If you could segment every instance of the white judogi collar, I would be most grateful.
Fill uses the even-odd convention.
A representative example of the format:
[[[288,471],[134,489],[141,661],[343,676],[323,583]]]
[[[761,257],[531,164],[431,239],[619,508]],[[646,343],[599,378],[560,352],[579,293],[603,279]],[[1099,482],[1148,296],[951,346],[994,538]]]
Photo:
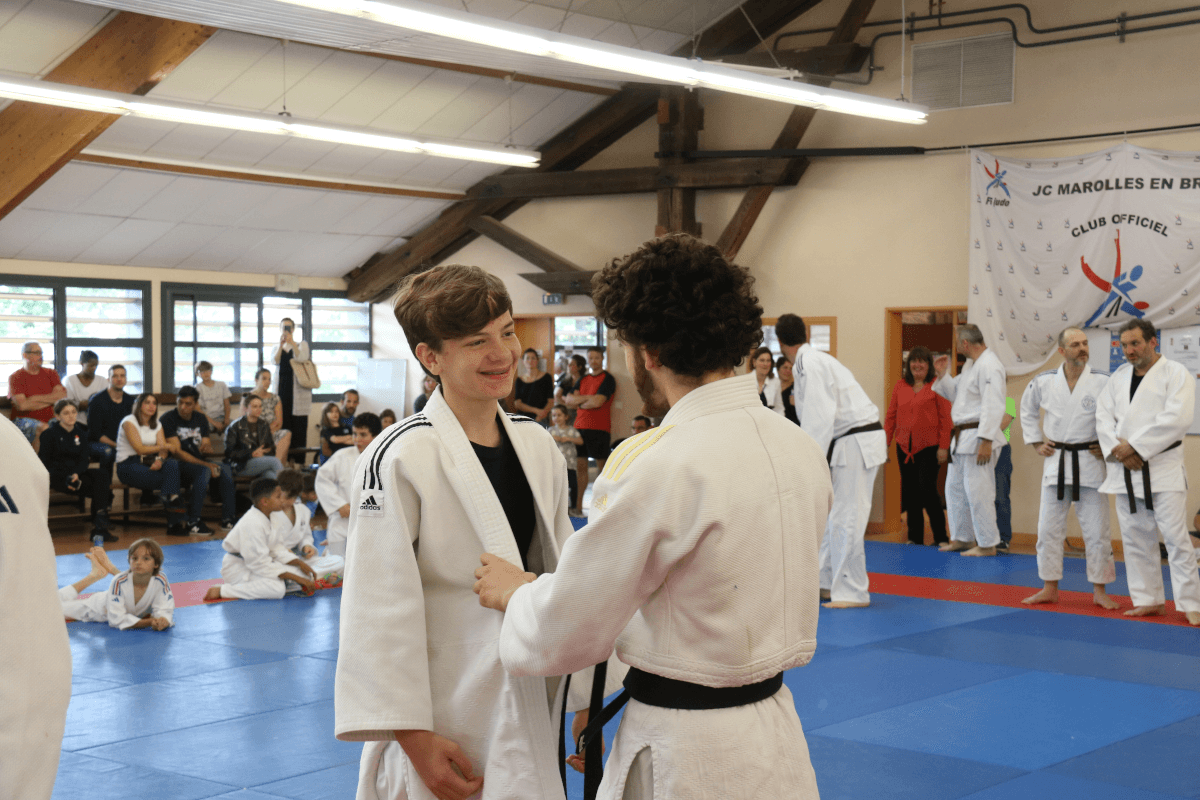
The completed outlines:
[[[700,386],[689,392],[672,406],[662,422],[662,427],[681,424],[706,415],[748,406],[761,406],[755,373],[751,372],[744,375],[737,375]]]

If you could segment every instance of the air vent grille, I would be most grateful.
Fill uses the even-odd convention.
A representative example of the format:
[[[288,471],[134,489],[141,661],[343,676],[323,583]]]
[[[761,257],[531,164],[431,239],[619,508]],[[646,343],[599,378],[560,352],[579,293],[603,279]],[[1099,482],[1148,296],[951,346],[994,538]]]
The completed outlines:
[[[1015,46],[1010,33],[914,45],[912,49],[913,67],[912,92],[914,102],[927,106],[933,110],[1011,103],[1013,98]]]

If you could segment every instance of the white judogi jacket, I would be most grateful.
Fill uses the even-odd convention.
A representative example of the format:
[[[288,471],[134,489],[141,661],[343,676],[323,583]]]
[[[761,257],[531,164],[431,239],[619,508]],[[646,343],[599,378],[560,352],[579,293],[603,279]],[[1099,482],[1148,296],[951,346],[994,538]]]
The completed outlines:
[[[782,396],[782,385],[778,376],[771,376],[764,381],[762,394],[766,400],[766,407],[770,408],[781,415],[785,413],[784,402]]]
[[[5,468],[0,479],[0,499],[6,511],[0,514],[0,596],[5,597],[5,612],[0,617],[0,639],[5,645],[4,679],[0,681],[0,707],[3,711],[3,722],[0,726],[0,798],[50,798],[58,766],[67,707],[70,698],[72,659],[64,618],[56,590],[55,555],[47,522],[49,475],[24,436],[7,417],[0,417],[0,446],[5,455]]]
[[[952,403],[951,419],[954,425],[978,421],[980,427],[960,431],[956,445],[952,445],[953,453],[976,453],[979,438],[991,440],[997,448],[1007,445],[1008,441],[1000,424],[1006,412],[1006,373],[1000,360],[989,347],[977,361],[969,361],[957,376],[945,376],[936,380],[933,389]]]
[[[289,563],[297,557],[276,539],[273,533],[271,519],[256,507],[251,507],[222,540],[222,547],[225,551],[224,561],[241,560],[250,571],[259,577],[276,578],[285,572],[295,570]]]
[[[1131,403],[1129,394],[1133,366],[1127,362],[1113,374],[1099,397],[1097,411],[1097,436],[1106,459],[1117,445],[1119,439],[1125,439],[1150,466],[1152,492],[1187,491],[1183,446],[1164,452],[1165,448],[1184,438],[1193,420],[1195,391],[1194,378],[1183,365],[1161,356],[1143,378]],[[1107,475],[1099,491],[1108,494],[1127,494],[1123,464],[1109,461],[1107,465]],[[1139,470],[1133,473],[1132,480],[1135,497],[1144,499],[1143,481]]]
[[[307,506],[297,502],[294,506],[295,520],[294,524],[287,516],[285,512],[279,511],[273,512],[270,516],[274,541],[297,557],[301,557],[305,546],[315,547],[311,527],[311,511]]]
[[[482,800],[532,800],[564,797],[558,769],[558,713],[562,681],[510,676],[501,664],[498,649],[503,614],[481,607],[473,588],[481,554],[488,551],[520,566],[522,560],[503,508],[466,434],[438,389],[421,412],[387,428],[363,453],[349,494],[352,508],[341,613],[340,645],[335,687],[335,733],[340,740],[364,741],[358,797],[362,800],[433,799],[394,738],[394,730],[429,729],[460,744],[476,774],[484,777]],[[533,494],[538,519],[525,567],[536,574],[554,569],[572,528],[568,516],[568,486],[561,453],[548,432],[531,419],[502,414],[497,406],[501,423],[517,454]],[[587,707],[591,670],[571,681],[572,710]],[[616,690],[625,671],[610,668],[608,685]]]
[[[1082,443],[1097,440],[1096,417],[1098,398],[1109,380],[1108,374],[1094,371],[1087,364],[1078,379],[1073,391],[1069,388],[1063,366],[1039,374],[1029,383],[1021,398],[1020,415],[1024,443],[1028,445],[1048,439],[1056,443]],[[1105,479],[1105,464],[1086,451],[1079,451],[1079,482],[1081,487],[1098,488]],[[1057,486],[1060,454],[1044,458],[1042,486]],[[1064,462],[1066,470],[1065,485],[1070,488],[1074,476],[1071,455],[1067,452]],[[1039,427],[1039,411],[1044,411],[1045,415]]]
[[[332,543],[346,540],[350,520],[341,516],[337,511],[344,505],[350,503],[351,489],[354,479],[356,462],[360,455],[357,447],[351,445],[337,451],[317,470],[315,488],[319,501],[327,516],[326,540]]]
[[[175,603],[167,577],[160,571],[158,575],[152,576],[140,600],[135,601],[135,590],[132,573],[126,571],[114,576],[107,591],[93,594],[83,599],[63,603],[64,612],[67,617],[83,622],[106,622],[112,627],[124,630],[130,629],[146,616],[166,618],[172,626]],[[64,589],[73,592],[69,586]]]
[[[627,439],[610,457],[595,485],[589,524],[567,542],[557,571],[517,590],[509,600],[499,647],[504,666],[514,675],[551,675],[574,671],[607,657],[614,647],[620,661],[661,676],[713,687],[746,686],[808,662],[815,651],[819,586],[817,552],[833,497],[824,451],[791,422],[761,405],[753,373],[721,380],[692,390],[673,406],[660,426]],[[739,746],[774,753],[775,743],[744,736],[747,731],[763,732],[748,707],[743,717],[738,708],[696,713],[632,703],[628,707],[608,765],[622,777],[640,744],[623,750],[623,737],[655,737],[653,767],[656,796],[682,800],[713,796],[714,786],[772,785],[805,758],[794,750],[745,783],[730,775],[703,777]],[[740,719],[736,743],[725,736],[716,752],[690,726],[710,726],[722,716]]]
[[[851,429],[879,421],[878,409],[869,399],[850,371],[835,358],[804,343],[797,352],[793,368],[794,381],[793,395],[797,416],[802,427],[826,453],[831,442]],[[863,467],[868,469],[885,463],[887,459],[886,434],[882,431],[859,434],[839,440],[834,449],[831,466],[847,466],[846,445],[851,441],[859,446]]]

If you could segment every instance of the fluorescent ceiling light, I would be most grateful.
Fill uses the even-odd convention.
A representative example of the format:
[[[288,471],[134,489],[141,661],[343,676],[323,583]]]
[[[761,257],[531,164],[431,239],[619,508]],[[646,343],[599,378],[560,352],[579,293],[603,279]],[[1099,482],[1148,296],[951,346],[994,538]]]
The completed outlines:
[[[430,141],[361,129],[347,128],[316,122],[295,121],[290,118],[263,113],[220,110],[194,104],[154,99],[0,74],[0,96],[23,101],[103,113],[133,116],[179,123],[294,137],[387,150],[523,167],[536,167],[541,154],[530,150],[484,147],[461,143]]]
[[[769,77],[755,75],[717,63],[652,53],[511,23],[410,0],[387,3],[376,0],[276,0],[281,3],[365,19],[426,34],[603,69],[660,82],[717,90],[797,105],[815,107],[843,113],[909,123],[925,123],[927,107]]]

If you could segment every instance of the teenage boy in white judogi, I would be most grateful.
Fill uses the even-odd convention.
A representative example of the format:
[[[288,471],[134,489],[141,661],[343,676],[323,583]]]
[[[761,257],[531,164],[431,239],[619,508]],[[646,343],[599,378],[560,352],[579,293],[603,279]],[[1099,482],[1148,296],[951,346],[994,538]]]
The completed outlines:
[[[870,605],[869,585],[863,540],[870,515],[875,478],[880,466],[887,461],[886,435],[879,421],[878,411],[849,370],[831,355],[815,349],[809,344],[803,319],[793,314],[783,314],[774,326],[783,352],[793,363],[793,396],[800,425],[826,453],[831,472],[834,500],[820,548],[821,582],[822,597],[831,601],[825,605],[831,608],[865,607]]]
[[[747,271],[727,263],[716,249],[689,236],[675,235],[649,242],[632,255],[601,270],[592,284],[597,311],[623,343],[626,363],[650,416],[666,415],[659,427],[632,437],[613,453],[596,483],[590,523],[567,542],[556,573],[533,579],[518,566],[488,554],[478,572],[480,602],[505,613],[499,652],[506,668],[515,675],[557,674],[594,663],[612,652],[631,667],[625,683],[630,695],[599,789],[599,798],[778,800],[782,798],[818,798],[817,785],[794,702],[779,673],[807,663],[814,652],[819,599],[818,547],[833,499],[825,451],[791,422],[760,403],[754,374],[734,376],[734,368],[761,340],[761,311]],[[712,287],[708,297],[694,297],[697,286]]]
[[[226,553],[222,560],[221,573],[224,583],[208,588],[204,600],[209,601],[220,599],[282,599],[288,590],[287,581],[293,582],[310,595],[315,589],[316,572],[309,565],[281,545],[273,535],[270,515],[281,509],[284,502],[282,491],[274,478],[258,478],[251,484],[250,493],[253,504],[222,541],[222,547]]]
[[[1021,601],[1027,604],[1058,602],[1058,585],[1063,573],[1063,550],[1068,512],[1073,502],[1085,544],[1087,578],[1093,584],[1095,605],[1114,610],[1119,605],[1106,594],[1106,584],[1116,579],[1109,520],[1110,512],[1107,497],[1098,491],[1106,472],[1096,433],[1096,402],[1108,381],[1108,374],[1090,369],[1087,335],[1079,328],[1069,327],[1060,333],[1058,349],[1064,360],[1060,368],[1040,373],[1028,385],[1021,399],[1020,414],[1024,441],[1045,459],[1038,526],[1037,551],[1038,574],[1045,584],[1042,590]]]
[[[298,557],[312,568],[316,574],[322,578],[332,575],[340,578],[344,573],[344,559],[340,556],[332,555],[320,556],[314,544],[311,522],[311,511],[303,500],[315,499],[315,492],[312,488],[313,474],[309,472],[302,474],[297,470],[283,470],[277,479],[283,492],[283,507],[270,515],[274,540],[280,546]],[[304,490],[308,480],[309,492]]]
[[[1187,529],[1185,504],[1187,487],[1182,442],[1194,418],[1195,380],[1185,367],[1154,352],[1157,342],[1154,326],[1146,320],[1133,320],[1120,327],[1120,339],[1127,361],[1112,375],[1097,404],[1097,435],[1107,462],[1107,476],[1099,491],[1116,495],[1116,505],[1124,549],[1127,577],[1134,608],[1124,613],[1132,617],[1164,614],[1165,600],[1156,532],[1161,533],[1167,547],[1175,607],[1194,625],[1200,626],[1200,582],[1195,551]]]
[[[958,326],[958,350],[971,360],[957,376],[947,376],[948,356],[939,356],[934,361],[938,377],[932,388],[952,403],[951,417],[955,427],[951,447],[951,463],[948,469],[945,487],[948,523],[951,541],[940,546],[941,551],[959,551],[966,556],[994,556],[1000,540],[995,507],[995,465],[1002,448],[1008,444],[1001,423],[1006,414],[1006,372],[999,358],[986,345],[978,327],[970,323]]]
[[[345,447],[337,451],[318,469],[315,486],[318,498],[327,516],[326,543],[325,555],[345,558],[347,536],[351,511],[351,497],[357,460],[364,450],[383,429],[377,414],[366,412],[355,417],[352,426],[354,447]]]
[[[571,532],[566,474],[556,442],[536,421],[504,415],[497,403],[510,393],[521,352],[511,315],[511,302],[502,282],[476,267],[442,266],[411,278],[396,299],[396,315],[419,362],[442,383],[420,413],[388,428],[361,455],[348,498],[351,510],[335,690],[335,733],[341,740],[364,741],[358,798],[376,800],[480,797],[484,800],[533,800],[565,797],[557,759],[562,681],[512,676],[503,669],[498,652],[502,616],[480,607],[472,591],[474,570],[483,552],[499,552],[535,574],[555,569],[561,545]],[[587,707],[588,675],[571,680],[571,711]],[[614,690],[622,675],[611,669]]]

